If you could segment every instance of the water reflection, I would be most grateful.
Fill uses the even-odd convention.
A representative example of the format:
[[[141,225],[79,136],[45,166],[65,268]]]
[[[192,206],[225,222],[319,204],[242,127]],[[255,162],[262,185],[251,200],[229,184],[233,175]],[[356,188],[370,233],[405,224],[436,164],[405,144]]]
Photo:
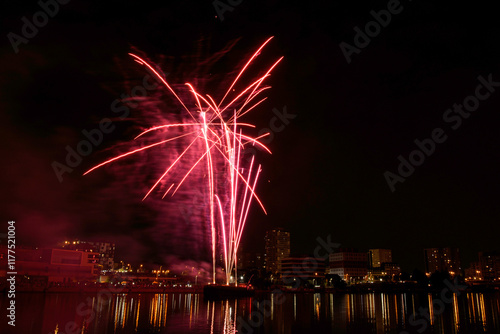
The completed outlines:
[[[443,295],[436,293],[405,293],[399,294],[379,293],[357,294],[308,293],[286,294],[262,294],[252,298],[228,301],[206,301],[201,294],[99,294],[95,295],[73,294],[19,294],[16,301],[19,332],[26,333],[201,333],[219,334],[253,333],[366,333],[400,333],[404,331],[430,333],[499,333],[500,293],[468,293]],[[6,307],[6,296],[1,296],[0,307]]]

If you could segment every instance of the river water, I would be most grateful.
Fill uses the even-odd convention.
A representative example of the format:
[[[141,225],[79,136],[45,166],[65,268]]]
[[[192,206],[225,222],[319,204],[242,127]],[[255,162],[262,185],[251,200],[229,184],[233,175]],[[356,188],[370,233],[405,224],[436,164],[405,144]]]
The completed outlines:
[[[500,333],[500,297],[498,292],[484,293],[469,293],[465,292],[445,295],[422,293],[377,293],[355,294],[305,293],[287,293],[281,294],[263,293],[251,298],[225,301],[206,301],[201,294],[183,293],[155,294],[151,293],[112,294],[104,292],[98,294],[72,293],[17,293],[16,298],[16,328],[8,326],[5,315],[8,300],[5,294],[0,295],[0,305],[3,314],[0,333],[44,334],[53,333],[61,334],[86,333],[225,333],[271,333],[275,334],[312,333]]]

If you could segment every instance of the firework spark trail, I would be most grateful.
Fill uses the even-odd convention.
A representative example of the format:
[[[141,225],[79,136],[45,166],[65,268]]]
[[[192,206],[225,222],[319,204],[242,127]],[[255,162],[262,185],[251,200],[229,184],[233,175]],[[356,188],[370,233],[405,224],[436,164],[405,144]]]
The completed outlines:
[[[154,142],[109,159],[89,169],[84,175],[110,163],[155,148],[159,148],[177,141],[183,141],[188,143],[169,165],[146,193],[143,200],[150,196],[155,189],[166,187],[167,177],[182,163],[190,166],[179,181],[172,180],[166,192],[163,188],[163,198],[171,191],[173,196],[194,170],[205,162],[208,202],[212,249],[213,269],[212,280],[215,284],[217,236],[222,244],[224,259],[225,283],[229,284],[233,270],[237,270],[237,253],[252,200],[256,200],[265,213],[265,208],[255,192],[262,166],[254,167],[254,155],[247,166],[241,162],[242,151],[247,145],[258,146],[270,153],[272,152],[259,140],[269,134],[265,134],[255,137],[243,134],[242,129],[246,127],[256,128],[253,124],[238,122],[239,118],[254,109],[264,101],[266,97],[252,103],[257,96],[271,87],[261,85],[283,58],[283,56],[274,62],[263,74],[232,97],[235,86],[272,38],[266,40],[253,54],[242,68],[218,103],[210,95],[202,96],[191,83],[185,83],[194,102],[195,110],[189,110],[187,104],[150,62],[132,53],[129,55],[138,63],[146,67],[174,97],[188,116],[189,121],[155,125],[139,133],[133,140],[142,140],[146,137],[157,136]],[[181,135],[172,134],[173,130],[180,131],[189,130]],[[229,110],[234,110],[231,114],[226,116]],[[220,217],[217,224],[217,210]],[[197,158],[189,158],[194,154]],[[230,102],[224,103],[227,98]]]

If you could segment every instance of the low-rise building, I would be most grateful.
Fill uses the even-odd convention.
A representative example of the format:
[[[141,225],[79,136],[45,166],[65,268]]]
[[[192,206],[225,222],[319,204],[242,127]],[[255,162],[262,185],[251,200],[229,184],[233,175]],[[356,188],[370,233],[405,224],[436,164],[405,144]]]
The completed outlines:
[[[352,249],[345,249],[345,248],[329,255],[329,262],[330,270],[329,274],[338,275],[347,282],[358,282],[366,279],[368,272],[368,257],[366,252],[362,252]]]
[[[18,276],[29,277],[33,279],[42,279],[51,282],[95,281],[99,273],[99,253],[60,249],[56,248],[30,248],[16,247],[16,253],[15,270]]]
[[[295,256],[293,257],[288,257],[281,260],[282,275],[282,279],[285,285],[298,286],[295,282],[300,281],[300,283],[308,283],[314,285],[319,285],[323,283],[325,276],[325,260],[307,256]]]

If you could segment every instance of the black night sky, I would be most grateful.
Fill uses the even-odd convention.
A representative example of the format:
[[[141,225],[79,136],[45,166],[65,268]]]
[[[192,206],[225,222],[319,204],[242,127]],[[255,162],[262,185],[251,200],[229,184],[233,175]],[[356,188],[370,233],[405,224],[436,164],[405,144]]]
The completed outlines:
[[[70,237],[116,241],[119,255],[138,261],[158,260],[158,252],[182,257],[183,248],[172,248],[173,240],[154,238],[158,214],[134,194],[132,182],[105,169],[85,178],[83,172],[112,154],[112,147],[133,135],[133,123],[141,118],[140,110],[132,110],[128,121],[115,122],[116,129],[77,166],[59,182],[51,164],[55,161],[64,163],[67,145],[74,147],[84,138],[81,130],[95,128],[101,119],[114,116],[109,105],[123,93],[130,94],[130,87],[145,74],[126,54],[134,50],[165,66],[169,81],[186,80],[196,68],[185,65],[199,63],[237,40],[234,46],[210,72],[214,81],[221,79],[270,36],[276,36],[261,57],[266,65],[283,55],[284,59],[269,79],[268,99],[249,118],[259,129],[268,128],[274,109],[296,116],[269,143],[273,155],[259,154],[264,171],[258,191],[268,211],[267,217],[255,205],[248,220],[244,244],[246,250],[262,251],[265,230],[278,226],[290,229],[293,253],[312,254],[318,237],[330,238],[347,248],[393,248],[393,258],[407,271],[423,267],[423,247],[460,247],[465,266],[476,259],[478,251],[498,250],[500,182],[498,145],[500,141],[500,25],[496,9],[483,4],[464,4],[453,1],[402,0],[390,22],[354,53],[349,64],[339,45],[342,41],[354,46],[355,27],[365,30],[365,24],[374,20],[371,11],[379,12],[395,1],[379,1],[366,4],[344,1],[233,1],[234,10],[225,12],[221,21],[211,1],[97,1],[69,0],[26,44],[20,43],[16,54],[7,34],[22,35],[23,17],[30,19],[41,9],[35,0],[2,4],[2,27],[0,91],[2,169],[0,174],[2,187],[1,216],[5,232],[7,220],[16,220],[19,244],[48,246]],[[392,192],[384,176],[386,170],[398,174],[399,156],[406,158],[418,147],[413,141],[430,138],[435,128],[442,128],[446,137],[414,172]],[[447,109],[466,101],[473,103],[479,76],[494,83],[479,90],[485,98],[457,124],[457,113],[447,114]],[[188,228],[170,220],[177,244],[190,237]]]

